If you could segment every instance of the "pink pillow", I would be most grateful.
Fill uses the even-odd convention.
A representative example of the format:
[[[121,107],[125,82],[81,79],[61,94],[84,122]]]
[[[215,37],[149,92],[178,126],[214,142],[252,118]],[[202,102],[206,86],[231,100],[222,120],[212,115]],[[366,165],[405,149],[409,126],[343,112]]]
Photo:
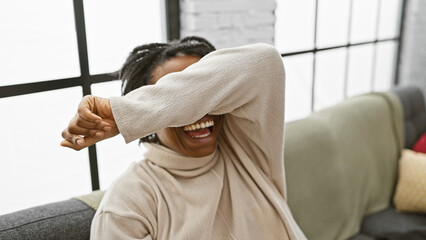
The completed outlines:
[[[426,133],[424,134],[420,137],[420,138],[415,144],[413,148],[413,149],[415,152],[426,153]]]

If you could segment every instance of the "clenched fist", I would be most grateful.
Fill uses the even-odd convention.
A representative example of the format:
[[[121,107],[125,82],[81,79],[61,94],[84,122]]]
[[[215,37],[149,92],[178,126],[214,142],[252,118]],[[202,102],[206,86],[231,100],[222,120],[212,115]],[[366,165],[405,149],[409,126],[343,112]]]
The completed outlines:
[[[103,140],[117,135],[119,132],[113,116],[109,99],[88,95],[83,98],[78,107],[77,113],[71,120],[67,128],[63,130],[62,135],[64,139],[61,143],[61,146],[68,147],[77,151]]]

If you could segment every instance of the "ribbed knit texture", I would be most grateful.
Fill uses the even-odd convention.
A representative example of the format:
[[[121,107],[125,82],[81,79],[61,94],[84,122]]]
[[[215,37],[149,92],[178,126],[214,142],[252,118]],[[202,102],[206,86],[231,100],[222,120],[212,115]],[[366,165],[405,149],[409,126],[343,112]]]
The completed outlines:
[[[121,98],[111,98],[112,110],[121,134],[129,142],[167,127],[175,127],[191,124],[207,114],[225,114],[222,132],[219,137],[217,150],[208,156],[197,158],[186,157],[167,148],[156,144],[145,144],[148,150],[143,161],[132,165],[108,190],[93,220],[91,234],[91,239],[236,239],[240,240],[255,239],[306,239],[294,220],[285,200],[286,196],[283,155],[284,113],[284,91],[285,75],[281,57],[274,47],[264,44],[256,44],[237,48],[218,50],[206,56],[183,71],[166,75],[154,85],[142,87]]]

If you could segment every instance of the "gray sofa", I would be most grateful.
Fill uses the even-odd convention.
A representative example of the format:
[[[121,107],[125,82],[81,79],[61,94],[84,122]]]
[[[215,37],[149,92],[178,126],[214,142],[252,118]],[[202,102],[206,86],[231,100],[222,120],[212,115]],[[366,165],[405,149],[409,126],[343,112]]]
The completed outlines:
[[[426,129],[426,113],[423,95],[417,87],[399,87],[391,93],[383,94],[370,94],[346,100],[334,106],[314,114],[308,118],[288,123],[286,131],[285,156],[289,203],[295,218],[309,239],[339,239],[370,240],[381,234],[389,232],[405,232],[417,230],[426,230],[426,214],[402,213],[395,211],[392,205],[392,196],[397,174],[396,169],[399,153],[403,147],[410,148]],[[0,240],[29,239],[89,239],[91,221],[104,192],[96,191],[87,195],[63,201],[36,207],[0,216]],[[385,119],[382,130],[386,136],[392,140],[377,141],[378,146],[364,147],[364,143],[355,141],[364,134],[361,128],[377,121],[379,117]],[[339,157],[345,146],[351,146],[355,149],[352,158],[358,159],[356,163],[351,162],[350,157]],[[392,152],[382,154],[374,150],[382,147],[392,149]],[[363,161],[363,158],[374,155],[380,156],[375,160]],[[374,188],[376,182],[383,182],[383,188],[378,190]],[[390,170],[377,168],[380,164],[387,165]],[[357,136],[352,136],[346,132],[355,129]],[[355,177],[377,180],[363,182]],[[344,191],[352,190],[352,195],[344,196]],[[342,128],[337,131],[335,125],[342,124]],[[380,169],[380,174],[375,173],[372,168]],[[353,199],[357,199],[354,206],[350,205]],[[314,153],[313,149],[323,149]],[[338,148],[334,145],[343,146]],[[347,172],[352,170],[356,173]]]
[[[360,227],[360,232],[351,238],[351,240],[371,240],[375,239],[375,236],[387,236],[387,233],[406,233],[419,230],[426,231],[426,214],[406,213],[397,212],[391,202],[390,207],[364,217]],[[402,105],[404,117],[404,148],[412,148],[416,142],[426,131],[426,122],[425,101],[422,93],[420,89],[412,86],[400,87],[393,90],[399,98]],[[399,239],[411,239],[408,235],[405,236],[401,234]]]

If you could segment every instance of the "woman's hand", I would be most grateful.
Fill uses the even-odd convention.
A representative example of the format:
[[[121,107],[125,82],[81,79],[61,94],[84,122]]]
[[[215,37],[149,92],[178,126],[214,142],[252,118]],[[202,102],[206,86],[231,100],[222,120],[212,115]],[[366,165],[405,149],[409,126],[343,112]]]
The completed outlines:
[[[73,119],[72,118],[67,128],[63,130],[62,134],[63,140],[60,145],[64,147],[69,147],[77,151],[103,140],[117,135],[119,132],[113,116],[109,99],[88,95],[83,98],[78,107],[77,113]]]

